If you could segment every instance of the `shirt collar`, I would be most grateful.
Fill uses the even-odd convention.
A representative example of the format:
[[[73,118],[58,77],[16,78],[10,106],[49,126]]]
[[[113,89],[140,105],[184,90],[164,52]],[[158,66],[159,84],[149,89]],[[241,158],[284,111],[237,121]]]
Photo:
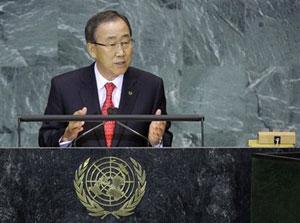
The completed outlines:
[[[96,65],[96,62],[94,65],[94,70],[96,78],[98,89],[102,89],[106,83],[113,83],[116,87],[117,89],[121,89],[123,81],[124,74],[118,75],[114,80],[110,81],[109,81],[103,77],[101,73],[99,71]]]

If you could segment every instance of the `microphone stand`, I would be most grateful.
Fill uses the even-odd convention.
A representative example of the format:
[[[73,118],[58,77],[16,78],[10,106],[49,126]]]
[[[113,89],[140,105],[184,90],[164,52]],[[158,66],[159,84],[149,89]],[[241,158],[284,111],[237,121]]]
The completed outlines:
[[[74,147],[76,147],[76,144],[78,140],[91,132],[100,127],[104,125],[104,122],[101,122],[101,123],[97,125],[85,132],[75,139],[73,140],[75,141],[73,141],[71,146]]]
[[[147,138],[143,135],[135,130],[131,128],[125,124],[119,121],[115,121],[116,123],[129,131],[142,138],[147,141],[147,144],[148,148],[151,144],[148,139],[149,138]],[[109,115],[118,115],[119,113],[119,109],[114,107],[111,107],[107,109]]]
[[[135,130],[124,124],[122,122],[116,121],[117,125],[118,124],[124,128],[137,135],[145,140],[146,140],[148,148],[150,146],[151,144],[148,139],[149,138],[147,138],[143,135]]]

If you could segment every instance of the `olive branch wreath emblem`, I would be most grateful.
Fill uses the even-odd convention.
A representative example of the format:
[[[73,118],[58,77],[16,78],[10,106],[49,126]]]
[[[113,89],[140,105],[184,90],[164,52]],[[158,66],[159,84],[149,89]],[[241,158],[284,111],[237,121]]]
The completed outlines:
[[[88,165],[90,161],[90,157],[83,162],[75,172],[75,178],[73,182],[77,196],[82,204],[89,211],[89,215],[96,217],[101,217],[103,220],[107,215],[112,215],[118,219],[121,217],[128,216],[134,213],[133,211],[139,203],[144,195],[146,187],[146,175],[145,171],[137,161],[132,158],[129,159],[132,163],[138,180],[136,189],[134,193],[131,198],[124,203],[118,210],[110,211],[106,210],[100,205],[88,196],[84,188],[84,179]]]

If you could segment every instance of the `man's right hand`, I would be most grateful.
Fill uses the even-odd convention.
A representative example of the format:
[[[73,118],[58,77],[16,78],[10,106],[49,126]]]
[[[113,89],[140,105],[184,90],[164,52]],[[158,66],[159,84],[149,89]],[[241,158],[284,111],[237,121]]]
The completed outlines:
[[[66,129],[65,130],[64,134],[62,137],[62,142],[69,141],[70,141],[74,140],[83,129],[84,121],[70,121]],[[74,112],[73,115],[86,115],[87,113],[87,109],[88,108],[84,107],[83,108]]]

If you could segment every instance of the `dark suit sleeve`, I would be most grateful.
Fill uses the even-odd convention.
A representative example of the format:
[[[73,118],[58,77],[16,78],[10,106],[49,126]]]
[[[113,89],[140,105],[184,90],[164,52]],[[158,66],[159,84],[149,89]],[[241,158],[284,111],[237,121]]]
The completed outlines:
[[[59,140],[63,134],[67,125],[67,123],[57,122],[52,121],[48,122],[43,122],[43,123],[39,131],[39,146],[44,147],[59,147]],[[58,83],[56,83],[55,79],[52,79],[51,84],[50,92],[49,94],[47,106],[45,111],[45,115],[59,115],[64,114],[64,109],[61,94]]]
[[[155,113],[157,109],[161,109],[163,115],[165,115],[167,114],[166,107],[166,100],[164,86],[163,81],[162,79],[158,79],[160,80],[158,89],[156,97],[153,114],[155,114]],[[167,124],[165,132],[163,136],[163,146],[166,147],[171,147],[172,143],[173,136],[172,132],[169,131],[171,124],[170,122],[167,122]]]

